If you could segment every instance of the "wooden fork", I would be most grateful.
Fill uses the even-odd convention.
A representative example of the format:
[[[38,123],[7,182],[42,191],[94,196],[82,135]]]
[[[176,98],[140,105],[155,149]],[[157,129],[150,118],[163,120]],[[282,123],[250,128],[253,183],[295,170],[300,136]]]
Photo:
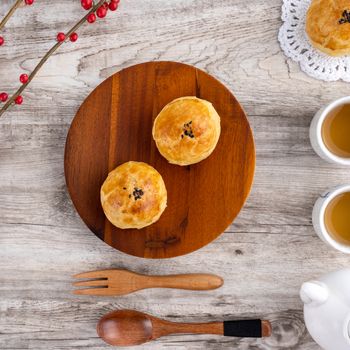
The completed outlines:
[[[160,276],[151,276],[138,274],[127,270],[112,269],[114,270],[105,270],[89,272],[78,274],[72,277],[80,279],[89,279],[91,280],[76,282],[72,284],[77,287],[93,287],[86,289],[80,289],[74,290],[74,294],[85,295],[116,296],[125,295],[140,290],[150,288],[169,288],[191,290],[210,290],[220,288],[223,284],[223,279],[218,276],[210,274],[191,274]]]

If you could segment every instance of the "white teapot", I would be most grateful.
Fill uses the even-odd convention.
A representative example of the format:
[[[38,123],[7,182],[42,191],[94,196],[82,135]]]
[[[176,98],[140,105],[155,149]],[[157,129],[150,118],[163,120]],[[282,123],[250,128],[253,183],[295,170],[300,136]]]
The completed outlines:
[[[350,350],[350,269],[344,269],[324,276],[318,280],[307,282],[302,285],[300,292],[301,299],[304,303],[304,315],[306,327],[313,338],[324,350]]]

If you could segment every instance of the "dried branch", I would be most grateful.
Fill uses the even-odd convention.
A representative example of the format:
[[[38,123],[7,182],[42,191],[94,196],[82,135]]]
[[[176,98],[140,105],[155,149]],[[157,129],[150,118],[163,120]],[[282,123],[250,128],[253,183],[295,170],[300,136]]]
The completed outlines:
[[[0,118],[8,108],[13,104],[15,100],[26,88],[33,79],[40,69],[54,52],[66,41],[57,42],[46,54],[40,61],[28,77],[27,82],[22,85],[7,101],[0,110]],[[97,10],[106,0],[101,0],[92,6],[92,7],[83,18],[72,27],[66,34],[66,40],[69,40],[70,35],[73,33],[79,28],[86,22],[89,15]]]
[[[0,29],[1,31],[11,17],[19,7],[23,4],[23,0],[16,0],[15,4],[12,7],[0,23]]]

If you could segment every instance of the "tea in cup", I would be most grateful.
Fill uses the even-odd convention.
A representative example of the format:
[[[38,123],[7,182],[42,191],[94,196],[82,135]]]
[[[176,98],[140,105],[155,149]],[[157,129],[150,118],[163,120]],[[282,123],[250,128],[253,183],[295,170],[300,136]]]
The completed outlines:
[[[350,185],[345,185],[343,186],[339,186],[327,192],[316,201],[313,211],[313,224],[316,232],[322,240],[338,250],[350,254]]]
[[[343,165],[350,165],[350,96],[348,96],[335,101],[319,111],[314,117],[310,127],[310,138],[312,146],[318,155],[327,161]]]

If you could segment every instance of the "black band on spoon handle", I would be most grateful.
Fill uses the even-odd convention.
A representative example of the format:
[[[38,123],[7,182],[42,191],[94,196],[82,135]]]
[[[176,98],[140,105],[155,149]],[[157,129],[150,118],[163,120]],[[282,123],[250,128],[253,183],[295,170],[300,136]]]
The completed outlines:
[[[240,337],[257,338],[261,338],[262,336],[262,321],[260,320],[240,320],[236,321],[225,321],[224,324],[224,336]]]

